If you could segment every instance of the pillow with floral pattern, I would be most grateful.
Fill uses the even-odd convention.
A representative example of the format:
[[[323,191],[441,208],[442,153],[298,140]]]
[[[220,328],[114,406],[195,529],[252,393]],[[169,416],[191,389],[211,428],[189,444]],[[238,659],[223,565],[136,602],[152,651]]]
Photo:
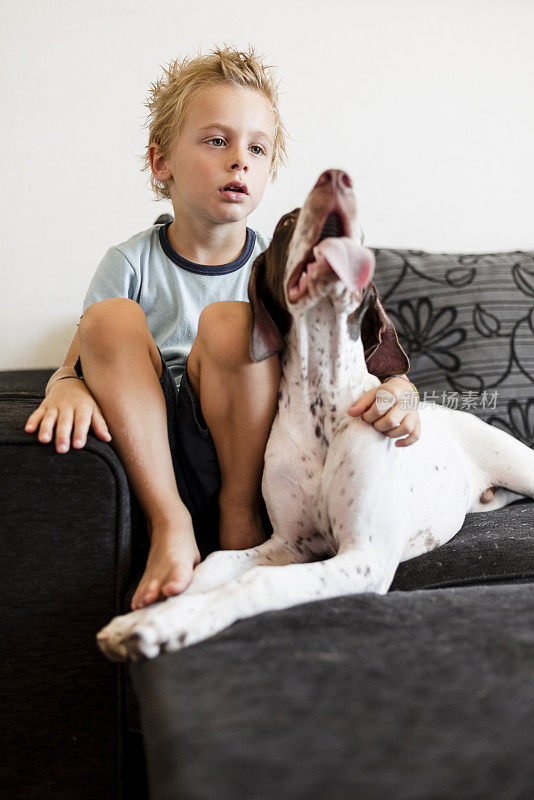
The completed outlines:
[[[416,384],[422,399],[471,412],[511,434],[529,446],[534,448],[534,252],[519,251],[488,254],[436,254],[421,251],[379,248],[374,250],[376,261],[374,280],[385,308],[396,328],[399,340],[410,359],[410,378]]]

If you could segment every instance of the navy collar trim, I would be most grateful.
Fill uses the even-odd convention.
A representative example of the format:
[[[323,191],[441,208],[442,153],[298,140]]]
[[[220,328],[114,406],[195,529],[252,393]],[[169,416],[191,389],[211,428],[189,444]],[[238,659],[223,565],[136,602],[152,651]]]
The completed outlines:
[[[236,260],[222,265],[203,265],[192,262],[184,258],[176,252],[170,243],[167,232],[168,228],[172,223],[170,222],[160,226],[159,233],[159,239],[162,247],[166,255],[178,266],[190,272],[205,275],[221,275],[230,273],[239,269],[245,265],[251,257],[256,241],[256,233],[251,229],[246,227],[246,242],[243,250]]]

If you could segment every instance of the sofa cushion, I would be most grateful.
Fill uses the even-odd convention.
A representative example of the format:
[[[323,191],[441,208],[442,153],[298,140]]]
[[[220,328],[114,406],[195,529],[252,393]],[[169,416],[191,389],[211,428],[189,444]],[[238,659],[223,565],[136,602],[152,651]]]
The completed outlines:
[[[448,542],[437,549],[400,563],[389,591],[437,588],[496,582],[526,582],[534,580],[534,501],[524,500],[495,511],[468,514],[461,531]]]
[[[209,640],[151,661],[133,663],[130,669],[140,703],[152,800],[236,800],[355,798],[428,800],[432,798],[529,798],[534,796],[534,747],[532,675],[534,671],[533,633],[534,595],[530,586],[486,586],[377,595],[370,593],[305,604],[283,611],[270,612],[239,622]]]
[[[437,254],[413,250],[375,249],[376,269],[374,279],[385,307],[396,327],[400,341],[411,360],[410,374],[422,396],[461,410],[468,410],[513,435],[531,447],[534,447],[534,252],[516,252],[485,254]]]

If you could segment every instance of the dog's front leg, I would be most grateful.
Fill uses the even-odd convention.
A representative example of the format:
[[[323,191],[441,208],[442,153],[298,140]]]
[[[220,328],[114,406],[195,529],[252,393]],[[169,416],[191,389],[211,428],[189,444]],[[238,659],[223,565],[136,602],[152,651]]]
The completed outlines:
[[[97,642],[103,653],[112,660],[122,660],[139,656],[152,657],[159,654],[162,649],[168,650],[172,649],[170,642],[173,638],[172,633],[178,620],[194,619],[213,601],[213,591],[225,584],[231,585],[240,575],[260,565],[282,565],[294,563],[299,554],[290,550],[284,540],[275,536],[259,546],[244,551],[215,551],[194,569],[191,584],[180,595],[124,615],[117,616],[97,634]]]
[[[279,566],[295,563],[297,551],[291,551],[283,540],[274,535],[270,539],[258,546],[243,550],[214,551],[194,569],[192,581],[181,596],[207,592],[237,578],[244,573],[257,566]]]
[[[237,578],[212,591],[184,598],[181,610],[178,598],[172,598],[159,606],[157,620],[154,614],[133,626],[126,641],[121,642],[130,656],[157,656],[158,630],[165,630],[164,652],[172,652],[201,641],[221,631],[236,621],[267,611],[288,608],[301,603],[368,591],[381,591],[384,584],[384,564],[371,550],[359,547],[348,550],[328,560],[311,563],[282,566],[257,566]],[[203,600],[197,612],[191,607],[187,610],[185,604],[196,599]]]

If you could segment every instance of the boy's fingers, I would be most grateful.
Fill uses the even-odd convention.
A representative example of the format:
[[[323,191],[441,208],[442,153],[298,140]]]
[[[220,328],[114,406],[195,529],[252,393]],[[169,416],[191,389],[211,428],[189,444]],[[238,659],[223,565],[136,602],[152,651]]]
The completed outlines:
[[[400,447],[406,447],[411,445],[419,439],[420,433],[420,419],[418,414],[416,414],[416,420],[415,425],[410,435],[402,439],[395,443],[395,446]]]
[[[35,430],[45,413],[43,406],[39,406],[30,416],[27,421],[25,425],[25,429],[27,432],[31,432]]]
[[[74,414],[73,409],[70,408],[60,411],[58,420],[56,426],[56,452],[64,453],[68,451],[70,447],[70,439],[72,430]]]
[[[367,412],[362,415],[362,419],[367,422],[374,424],[378,419],[387,418],[389,423],[393,417],[387,417],[388,413],[394,408],[397,402],[395,396],[386,389],[379,387],[376,391],[375,399],[373,404]],[[403,416],[397,409],[394,419],[399,423]]]
[[[400,421],[397,425],[390,429],[385,431],[385,435],[391,438],[397,438],[411,433],[415,425],[415,420],[406,415],[406,417]]]
[[[50,408],[52,409],[47,409],[41,421],[38,437],[39,441],[45,443],[51,441],[54,427],[56,422],[58,412],[56,408]]]
[[[107,425],[99,409],[95,408],[93,415],[93,428],[95,432],[99,438],[105,441],[110,441],[112,438]]]
[[[369,409],[375,401],[375,399],[377,388],[374,388],[364,393],[349,409],[349,413],[353,416],[359,416]]]
[[[91,423],[91,413],[89,409],[83,408],[81,409],[77,409],[75,413],[74,430],[72,440],[73,447],[82,448],[86,445],[87,434]]]
[[[379,417],[373,425],[375,429],[388,435],[399,436],[404,435],[409,432],[405,425],[408,414],[405,417],[403,412],[398,405],[389,412]],[[398,433],[395,431],[402,429],[402,431]]]

